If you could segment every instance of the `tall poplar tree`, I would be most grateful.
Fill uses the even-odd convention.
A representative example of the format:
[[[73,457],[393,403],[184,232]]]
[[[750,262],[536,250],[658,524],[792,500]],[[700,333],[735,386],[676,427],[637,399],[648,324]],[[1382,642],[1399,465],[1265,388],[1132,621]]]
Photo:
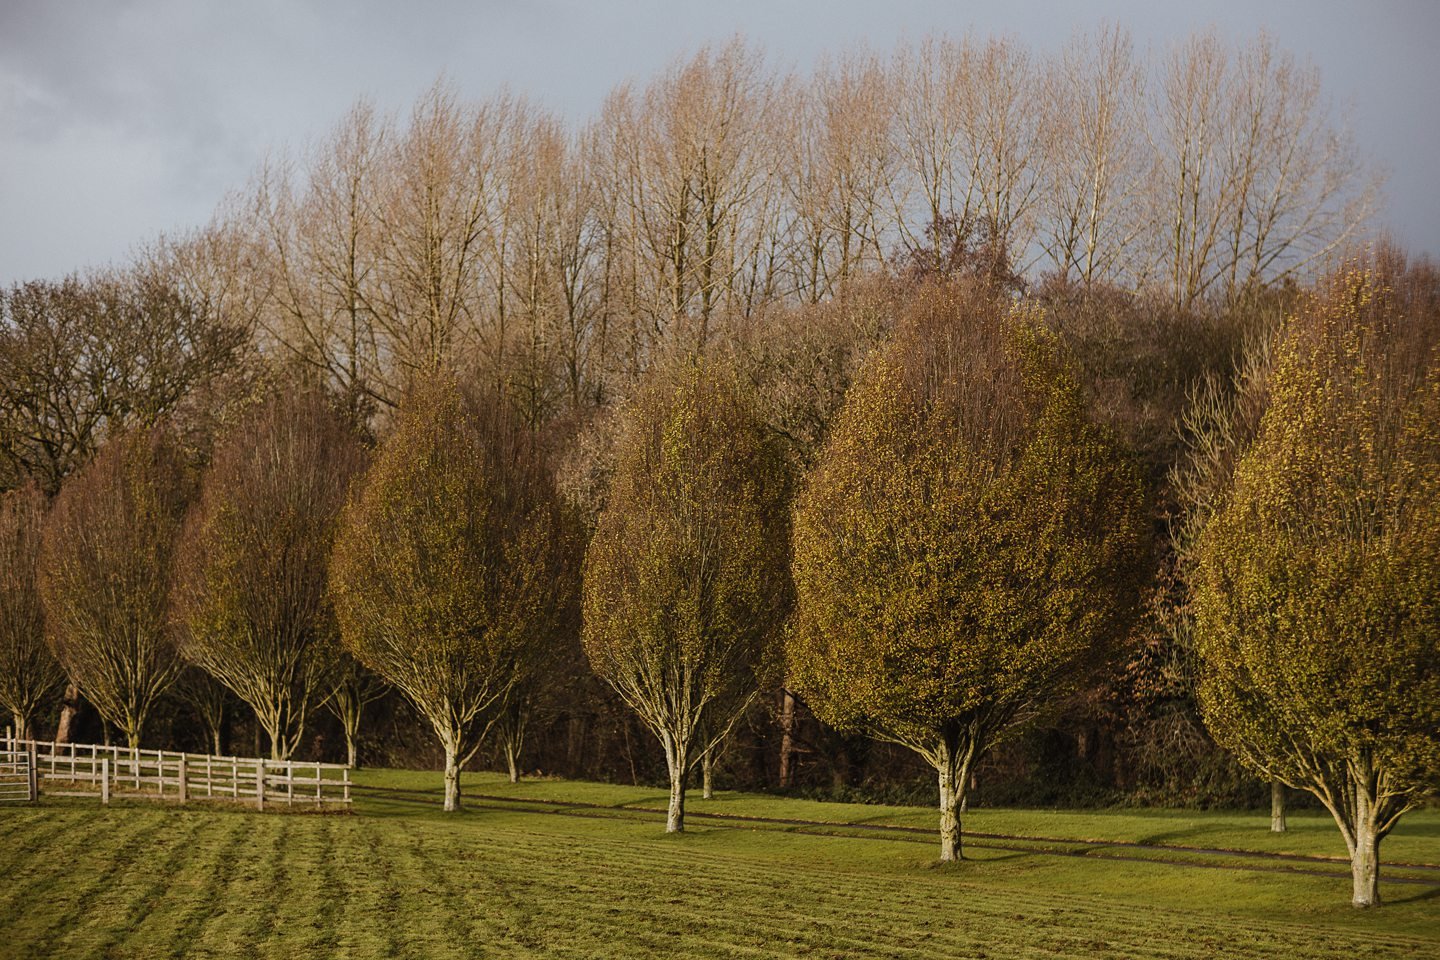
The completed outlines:
[[[169,631],[169,590],[173,554],[191,489],[186,467],[166,429],[159,427],[128,433],[112,439],[93,461],[64,483],[47,519],[42,550],[41,583],[50,645],[72,679],[105,719],[123,732],[130,747],[138,746],[146,720],[157,699],[168,690],[183,668]]]
[[[12,713],[16,737],[28,738],[30,719],[44,698],[56,688],[64,674],[45,642],[44,613],[37,582],[42,526],[45,513],[45,497],[35,483],[16,490],[0,493],[0,706]]]
[[[336,525],[351,479],[363,465],[364,453],[352,427],[323,394],[315,391],[284,389],[253,409],[220,444],[203,479],[200,496],[177,550],[175,600],[178,639],[185,657],[219,679],[251,707],[270,739],[272,759],[287,760],[298,746],[311,709],[329,691],[339,651],[334,616],[327,592],[327,571]]]

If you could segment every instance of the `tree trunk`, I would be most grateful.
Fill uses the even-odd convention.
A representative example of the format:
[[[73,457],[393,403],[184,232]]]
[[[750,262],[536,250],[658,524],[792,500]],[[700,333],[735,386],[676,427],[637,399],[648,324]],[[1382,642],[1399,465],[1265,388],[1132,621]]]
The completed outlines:
[[[941,861],[954,861],[962,859],[961,824],[959,813],[959,801],[956,795],[953,773],[947,764],[941,764],[938,773],[939,789]]]
[[[457,811],[460,807],[460,800],[458,750],[454,744],[447,743],[444,747],[445,753],[444,788],[444,803],[443,810],[448,811]]]
[[[77,686],[73,683],[67,683],[65,687],[62,702],[62,706],[55,739],[55,743],[68,743],[72,741],[73,734],[80,703],[80,693]]]
[[[505,748],[505,753],[507,764],[510,783],[514,784],[520,782],[520,773],[517,752],[513,747],[513,743],[506,737]]]
[[[780,725],[782,733],[779,758],[778,785],[782,788],[789,788],[792,784],[793,778],[794,744],[793,735],[795,707],[795,696],[790,690],[782,690],[781,697]]]
[[[663,739],[670,778],[670,797],[666,827],[666,833],[678,833],[684,831],[684,810],[686,789],[688,785],[689,765],[685,748],[675,742],[673,738],[667,736]]]
[[[1286,832],[1287,828],[1286,817],[1286,799],[1284,786],[1279,780],[1271,779],[1271,822],[1270,831],[1278,833]]]
[[[28,729],[28,718],[17,712],[13,713],[14,731],[14,738],[20,740],[26,740],[30,739]]]
[[[358,768],[357,759],[357,751],[355,733],[347,723],[345,731],[347,752],[347,765],[353,768]]]
[[[967,773],[958,745],[958,736],[943,736],[935,757],[939,788],[941,861],[957,861],[963,859],[960,812],[965,798],[964,779]]]
[[[702,757],[702,800],[713,800],[713,758],[714,746],[706,751]]]
[[[1380,837],[1377,836],[1372,798],[1363,786],[1356,789],[1354,840],[1352,848],[1352,878],[1353,884],[1352,905],[1357,908],[1370,908],[1380,906],[1379,877],[1380,866],[1379,855]]]

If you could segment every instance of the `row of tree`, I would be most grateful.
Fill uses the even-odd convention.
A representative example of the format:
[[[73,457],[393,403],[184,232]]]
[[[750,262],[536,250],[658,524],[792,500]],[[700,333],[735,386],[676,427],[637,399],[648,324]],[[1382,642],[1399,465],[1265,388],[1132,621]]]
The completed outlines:
[[[49,508],[38,482],[5,494],[0,510],[2,697],[21,728],[62,673],[135,745],[155,700],[190,668],[192,686],[218,681],[251,707],[279,759],[295,750],[312,706],[333,700],[352,742],[366,694],[360,664],[402,690],[432,727],[445,755],[446,809],[459,806],[459,772],[497,723],[518,741],[532,701],[575,664],[579,637],[593,668],[659,738],[672,786],[669,829],[682,830],[687,782],[761,692],[784,684],[830,725],[897,742],[921,755],[939,774],[943,858],[960,856],[959,812],[977,759],[1083,683],[1131,637],[1151,559],[1140,463],[1088,410],[1077,360],[1035,305],[980,281],[915,286],[886,341],[867,358],[806,469],[772,423],[775,410],[737,360],[684,356],[656,370],[621,410],[599,502],[562,497],[545,435],[526,424],[506,397],[440,376],[413,396],[371,460],[350,413],[321,390],[273,382],[269,398],[241,407],[197,474],[167,423],[121,432],[65,484]],[[1249,766],[1317,796],[1334,814],[1354,854],[1357,904],[1378,900],[1378,842],[1440,779],[1437,543],[1440,515],[1440,306],[1434,274],[1381,260],[1329,279],[1248,366],[1224,405],[1201,392],[1181,481],[1189,506],[1173,537],[1188,586],[1174,619],[1191,645],[1206,725]]]
[[[592,123],[572,130],[533,104],[508,95],[472,105],[443,84],[429,91],[404,118],[384,116],[362,103],[304,158],[267,166],[217,221],[210,246],[247,279],[232,295],[250,299],[266,341],[304,361],[358,401],[391,408],[437,357],[460,355],[481,377],[509,380],[533,420],[585,410],[620,395],[669,343],[702,350],[725,336],[722,327],[774,304],[819,303],[901,251],[932,270],[943,269],[952,234],[1026,277],[1157,290],[1178,306],[1237,296],[1301,276],[1356,237],[1373,207],[1375,180],[1323,97],[1318,74],[1263,37],[1239,46],[1204,32],[1154,56],[1138,54],[1122,29],[1079,35],[1055,56],[1042,56],[1011,39],[933,38],[883,56],[857,52],[824,61],[808,76],[782,74],[740,40],[681,61],[647,84],[616,88]]]
[[[864,769],[882,786],[908,776],[897,754],[911,750],[939,776],[945,854],[960,856],[958,815],[978,774],[1001,781],[1018,732],[1056,742],[1072,766],[1184,799],[1197,771],[1233,768],[1210,734],[1271,782],[1311,791],[1336,814],[1361,866],[1400,814],[1435,786],[1432,530],[1436,276],[1383,249],[1350,277],[1299,291],[1306,263],[1345,243],[1368,199],[1367,182],[1321,107],[1314,78],[1262,39],[1237,50],[1201,35],[1147,67],[1111,32],[1042,63],[1008,41],[932,41],[882,61],[851,57],[802,82],[773,77],[743,44],[693,58],[642,91],[621,91],[582,137],[511,100],[472,108],[437,88],[404,127],[359,108],[301,168],[266,173],[206,231],[150,245],[128,269],[0,291],[0,660],[0,699],[25,724],[64,677],[63,738],[82,699],[136,739],[167,688],[184,696],[219,752],[224,713],[238,696],[278,757],[299,749],[318,703],[331,708],[353,748],[364,706],[392,684],[441,746],[451,807],[462,767],[495,731],[514,776],[525,736],[564,727],[566,767],[538,741],[531,754],[572,771],[587,739],[640,776],[625,709],[657,735],[680,829],[689,777],[726,759],[733,778],[785,787]],[[1083,156],[1095,194],[1057,259],[1058,170]],[[1066,125],[1103,115],[1139,154],[1063,140]],[[1013,168],[984,133],[992,121],[1032,144]],[[1337,694],[1333,677],[1368,679]]]

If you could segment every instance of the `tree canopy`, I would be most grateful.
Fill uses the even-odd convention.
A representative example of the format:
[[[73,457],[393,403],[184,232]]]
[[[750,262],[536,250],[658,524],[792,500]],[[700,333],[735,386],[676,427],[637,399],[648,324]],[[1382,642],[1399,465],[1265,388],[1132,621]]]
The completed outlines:
[[[576,594],[573,531],[556,494],[538,438],[519,423],[497,396],[470,396],[444,378],[423,387],[406,407],[344,513],[332,563],[331,583],[344,646],[362,663],[402,691],[431,724],[445,754],[445,809],[459,807],[459,769],[476,752],[507,694],[524,679],[555,634],[554,621],[572,615]]]
[[[1345,271],[1288,323],[1278,349],[1269,403],[1256,440],[1236,469],[1234,488],[1201,537],[1195,601],[1203,715],[1213,735],[1253,769],[1314,794],[1332,812],[1352,854],[1355,905],[1378,904],[1378,845],[1398,820],[1440,783],[1440,315],[1433,272],[1407,274],[1385,258]]]
[[[1136,470],[1105,432],[1087,421],[1075,377],[1055,338],[1045,332],[1036,313],[978,287],[933,286],[919,297],[890,344],[871,358],[849,395],[796,507],[794,572],[798,617],[788,645],[792,683],[821,718],[842,728],[864,730],[919,752],[939,772],[943,859],[959,857],[958,807],[974,762],[996,740],[1037,713],[1111,648],[1133,609],[1144,551],[1144,509]]]
[[[789,481],[784,451],[759,418],[753,400],[730,368],[686,360],[674,377],[657,377],[628,408],[607,502],[585,558],[583,641],[591,664],[660,739],[672,784],[667,831],[683,831],[684,799],[691,768],[724,735],[776,666],[780,629],[791,597],[787,574]]]

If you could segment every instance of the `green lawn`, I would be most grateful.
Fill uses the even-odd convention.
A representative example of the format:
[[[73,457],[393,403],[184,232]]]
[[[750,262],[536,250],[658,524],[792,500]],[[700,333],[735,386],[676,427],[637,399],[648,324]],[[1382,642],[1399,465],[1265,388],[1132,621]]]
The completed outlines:
[[[361,798],[353,815],[261,813],[234,808],[59,800],[0,810],[0,957],[661,957],[802,956],[825,957],[1440,957],[1440,883],[1384,885],[1385,908],[1361,913],[1348,908],[1348,879],[1253,870],[1233,857],[1186,855],[1215,868],[1106,858],[1132,848],[1103,848],[1083,856],[1049,856],[1067,845],[1048,840],[1027,851],[972,848],[973,861],[937,868],[931,838],[919,834],[815,835],[807,825],[704,818],[703,812],[830,823],[841,834],[858,821],[930,827],[930,811],[829,804],[732,794],[690,803],[691,829],[682,837],[665,837],[649,808],[663,805],[661,790],[556,781],[509,785],[493,775],[465,775],[468,809],[448,817],[433,803],[438,774],[366,771],[362,783],[406,792]],[[1334,826],[1306,814],[1291,834],[1272,839],[1261,816],[1159,812],[982,811],[967,817],[966,829],[1008,835],[1125,840],[1303,853],[1335,853]],[[1431,812],[1404,823],[1384,848],[1385,858],[1440,863],[1440,817]],[[479,793],[528,802],[481,801]]]

